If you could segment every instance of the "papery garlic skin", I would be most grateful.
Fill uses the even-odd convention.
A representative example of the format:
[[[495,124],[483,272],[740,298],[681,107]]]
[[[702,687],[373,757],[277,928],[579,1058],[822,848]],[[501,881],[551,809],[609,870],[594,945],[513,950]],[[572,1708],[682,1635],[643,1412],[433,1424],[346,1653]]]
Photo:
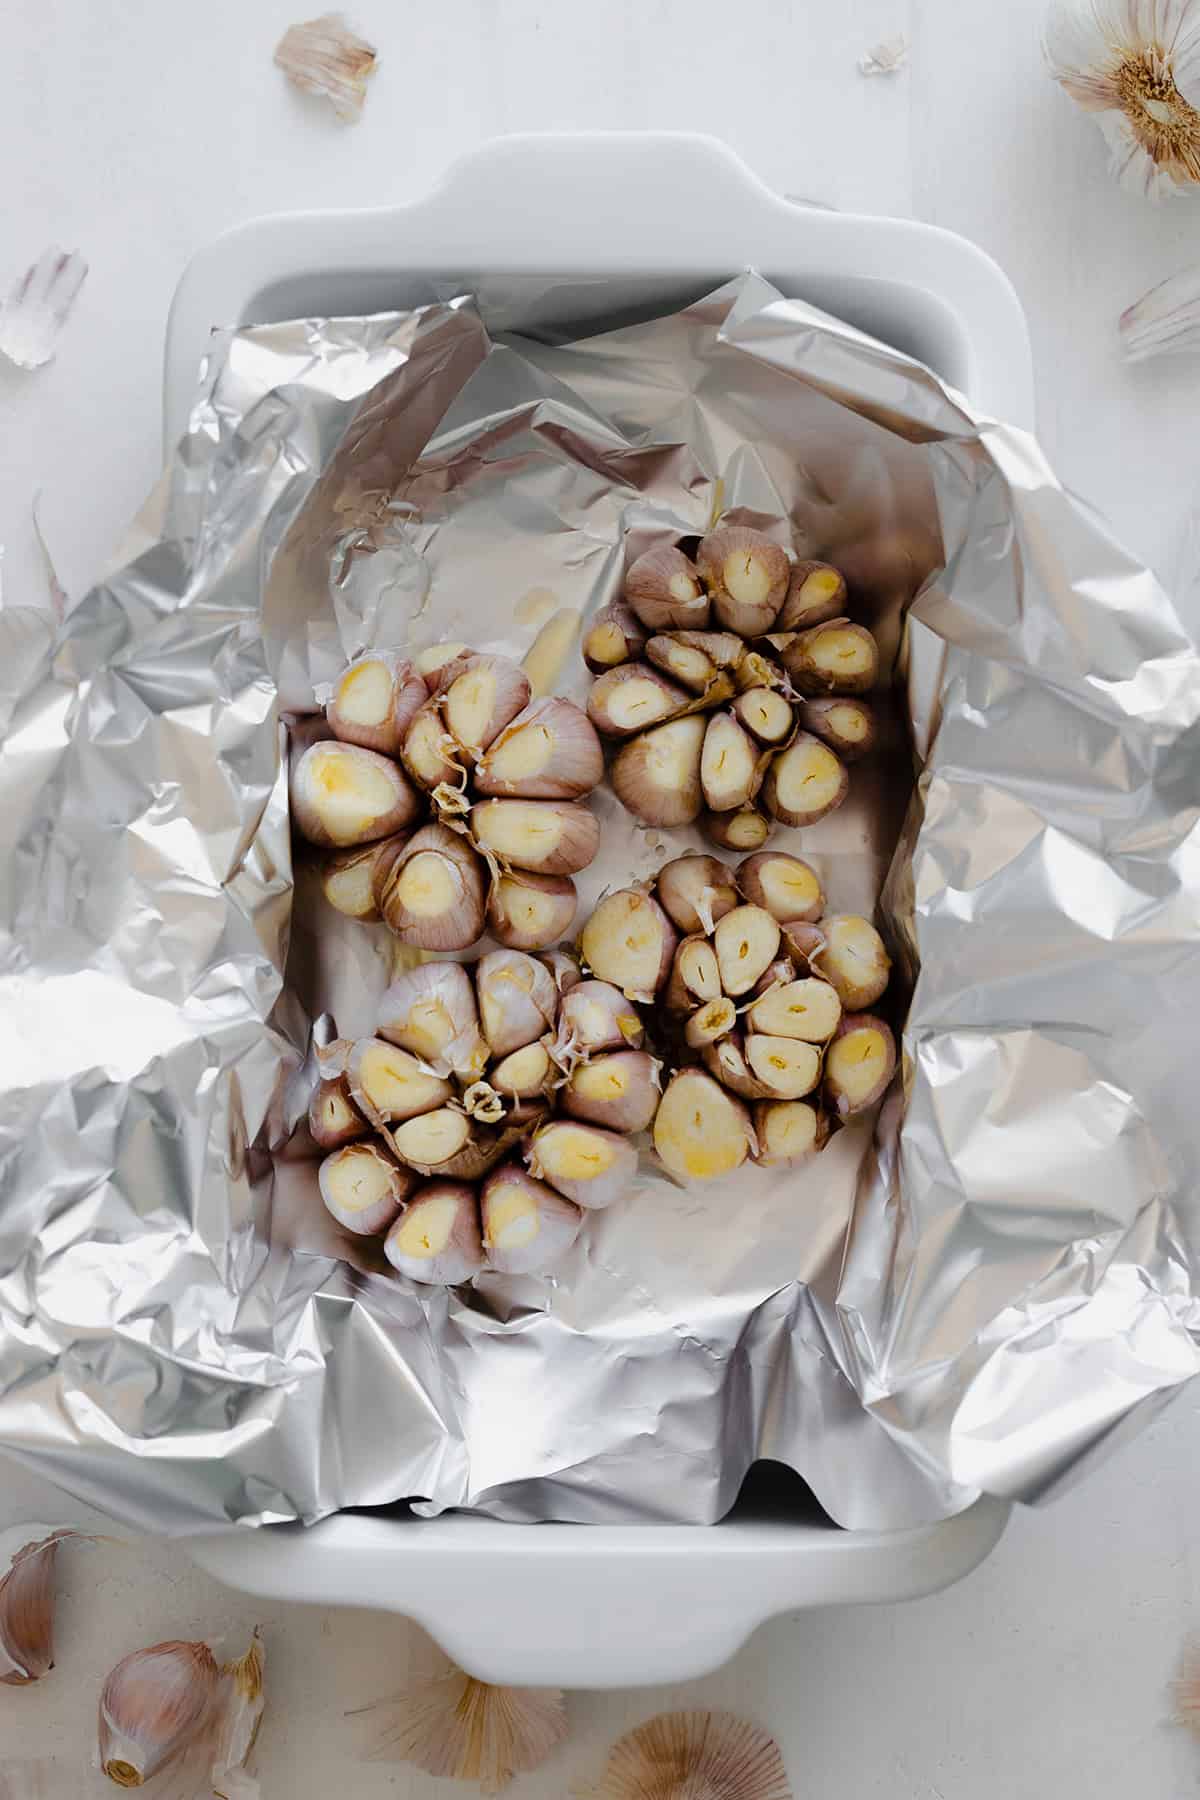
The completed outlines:
[[[358,120],[365,102],[367,78],[373,73],[377,58],[375,49],[356,35],[339,15],[330,13],[289,28],[275,49],[274,62],[296,86],[307,92],[329,99],[339,120],[348,123]]]
[[[250,1645],[244,1655],[223,1665],[220,1685],[215,1705],[216,1721],[214,1730],[212,1783],[215,1800],[239,1800],[246,1795],[244,1765],[254,1747],[265,1708],[265,1648],[261,1628],[255,1627]]]
[[[1193,266],[1154,286],[1120,316],[1119,335],[1123,353],[1127,361],[1137,361],[1164,354],[1195,354],[1200,352],[1200,266]]]
[[[117,1786],[128,1788],[141,1786],[195,1740],[210,1724],[220,1673],[208,1645],[201,1642],[168,1641],[129,1654],[110,1672],[100,1694],[98,1726],[100,1760],[104,1772]]]
[[[53,1638],[55,1598],[55,1568],[59,1542],[74,1532],[26,1523],[0,1535],[0,1684],[23,1687],[41,1679],[54,1667]]]
[[[53,245],[24,273],[0,307],[0,354],[22,369],[34,370],[53,359],[57,337],[66,321],[88,273],[88,265],[77,252],[65,253]]]

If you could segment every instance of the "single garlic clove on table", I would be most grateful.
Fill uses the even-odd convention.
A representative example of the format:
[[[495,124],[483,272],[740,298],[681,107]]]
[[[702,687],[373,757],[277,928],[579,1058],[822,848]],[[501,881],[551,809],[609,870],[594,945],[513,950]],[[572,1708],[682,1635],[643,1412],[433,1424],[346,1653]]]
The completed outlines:
[[[444,825],[435,822],[418,829],[389,864],[385,859],[377,866],[375,885],[377,904],[384,920],[403,942],[431,952],[466,949],[478,939],[484,928],[486,899],[484,863],[464,836]]]
[[[799,732],[790,745],[774,759],[767,771],[762,792],[764,805],[779,821],[792,826],[810,826],[839,807],[848,792],[848,777],[844,766],[827,746],[807,733]]]
[[[601,781],[604,771],[603,751],[593,723],[581,709],[569,701],[553,698],[536,700],[503,729],[477,763],[473,777],[475,789],[481,794],[536,799],[572,800],[584,796]]]
[[[129,1654],[111,1671],[102,1688],[99,1703],[99,1753],[103,1771],[118,1787],[131,1788],[141,1786],[197,1738],[210,1721],[219,1681],[219,1669],[206,1643],[167,1641]]]
[[[883,1096],[894,1074],[896,1062],[895,1042],[890,1029],[884,1021],[868,1013],[846,1014],[825,1055],[825,1095],[832,1111],[840,1117],[846,1117],[867,1109]]]
[[[626,1134],[633,1134],[645,1129],[652,1123],[659,1099],[659,1064],[648,1052],[641,1050],[623,1050],[586,1060],[575,1069],[563,1091],[563,1110],[572,1117]]]
[[[420,809],[417,795],[400,768],[386,757],[356,745],[327,740],[311,745],[297,762],[291,777],[291,811],[300,834],[319,847],[342,848],[363,844],[401,831],[414,822]]]
[[[478,845],[504,863],[550,875],[572,875],[584,869],[593,861],[599,844],[600,827],[598,819],[586,806],[575,802],[504,799],[489,799],[472,806],[470,817],[471,830]]]
[[[709,618],[709,601],[703,590],[698,570],[681,551],[673,547],[660,547],[643,554],[631,564],[626,574],[624,588],[625,600],[640,622],[654,633],[682,627],[705,628]]]
[[[820,917],[824,899],[818,876],[812,867],[801,858],[780,851],[769,851],[750,855],[737,866],[736,877],[738,886],[747,901],[765,909],[780,923],[814,920]]]
[[[670,1173],[684,1180],[709,1180],[731,1172],[744,1163],[755,1142],[749,1110],[709,1075],[697,1069],[686,1069],[673,1076],[664,1094],[654,1124],[654,1144],[659,1157]]]
[[[528,951],[545,949],[565,937],[573,923],[577,908],[577,894],[574,882],[569,876],[539,874],[529,870],[514,868],[493,880],[488,902],[488,926],[493,936],[504,946]]]
[[[580,946],[584,960],[599,980],[610,982],[631,999],[652,999],[670,971],[677,935],[664,910],[652,896],[632,887],[603,897],[582,931]]]
[[[475,1192],[466,1182],[435,1178],[420,1185],[404,1215],[393,1226],[384,1243],[384,1254],[398,1272],[419,1283],[454,1286],[472,1278],[485,1267]]]
[[[684,934],[711,932],[717,919],[739,904],[738,892],[725,865],[716,858],[701,854],[693,854],[673,859],[660,869],[655,881],[656,896],[676,928]]]
[[[535,1177],[545,1181],[574,1203],[590,1211],[606,1208],[630,1188],[637,1174],[637,1152],[622,1134],[570,1119],[559,1119],[542,1126],[533,1137],[528,1154],[529,1167]]]
[[[645,824],[661,827],[678,827],[692,822],[699,816],[703,803],[700,768],[707,721],[691,714],[646,731],[622,747],[610,767],[610,781],[614,792],[628,811]]]
[[[585,1215],[581,1208],[526,1172],[518,1163],[507,1162],[487,1176],[480,1194],[484,1246],[490,1267],[503,1274],[542,1272],[559,1260],[577,1239]]]
[[[325,710],[327,720],[338,739],[392,756],[399,753],[412,718],[428,699],[428,687],[415,665],[393,651],[371,652],[354,660],[340,675]]]
[[[791,564],[786,552],[764,534],[746,527],[725,525],[709,533],[701,542],[697,555],[699,571],[710,592],[714,617],[721,625],[745,638],[757,637],[770,630],[785,599],[791,577]]]
[[[724,993],[735,997],[748,993],[777,955],[780,943],[780,926],[764,907],[745,905],[727,914],[717,923],[712,940]]]
[[[415,1188],[417,1177],[397,1164],[380,1145],[372,1142],[345,1146],[326,1157],[320,1167],[318,1178],[322,1200],[332,1217],[346,1229],[358,1235],[377,1235],[391,1226]]]
[[[654,668],[638,661],[615,668],[600,676],[589,693],[587,707],[589,721],[596,730],[611,738],[628,738],[681,713],[692,703],[688,691]]]

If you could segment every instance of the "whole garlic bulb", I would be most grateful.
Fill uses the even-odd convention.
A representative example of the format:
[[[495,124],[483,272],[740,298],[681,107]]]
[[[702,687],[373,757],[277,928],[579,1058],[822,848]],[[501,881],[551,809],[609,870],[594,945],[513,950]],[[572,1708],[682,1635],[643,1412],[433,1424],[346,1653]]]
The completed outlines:
[[[1200,0],[1059,0],[1052,0],[1044,32],[1044,51],[1052,74],[1072,99],[1094,115],[1109,147],[1112,168],[1123,186],[1156,200],[1200,184]]]

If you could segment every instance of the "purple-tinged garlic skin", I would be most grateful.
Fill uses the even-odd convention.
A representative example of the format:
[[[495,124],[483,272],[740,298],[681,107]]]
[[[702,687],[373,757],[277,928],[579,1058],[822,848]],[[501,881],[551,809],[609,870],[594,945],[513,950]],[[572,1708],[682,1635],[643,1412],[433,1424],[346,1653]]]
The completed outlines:
[[[850,695],[836,695],[807,699],[798,704],[797,715],[802,728],[825,743],[845,762],[853,762],[868,754],[874,747],[876,736],[876,723],[870,704],[864,699]]]
[[[833,1040],[826,1051],[824,1069],[824,1096],[830,1112],[843,1119],[868,1109],[883,1097],[895,1073],[896,1049],[894,1037],[885,1021],[870,1013],[850,1013],[843,1017]]]
[[[376,1236],[394,1223],[417,1184],[417,1176],[394,1161],[378,1143],[351,1143],[323,1159],[318,1176],[322,1200],[328,1212],[345,1229],[357,1235]]]
[[[690,854],[673,859],[660,869],[655,879],[656,897],[679,932],[684,935],[711,931],[719,918],[739,904],[739,894],[727,866],[714,857],[701,854]]]
[[[506,947],[528,951],[544,951],[565,937],[573,924],[577,908],[577,891],[571,876],[545,875],[514,867],[493,880],[488,901],[488,927],[498,942]]]
[[[661,1065],[647,1051],[630,1049],[594,1057],[576,1066],[563,1091],[563,1110],[568,1116],[630,1135],[647,1129],[653,1120],[660,1096],[659,1074]]]
[[[483,956],[476,965],[475,982],[483,1034],[494,1057],[501,1058],[533,1042],[554,1028],[559,1006],[559,995],[553,978],[543,964],[530,954],[503,948]]]
[[[560,947],[539,952],[539,958],[550,972],[561,995],[565,995],[580,984],[583,978],[577,958],[568,950]]]
[[[638,662],[622,665],[600,676],[589,693],[587,705],[589,720],[596,731],[611,739],[627,739],[680,715],[692,704],[692,697],[686,689],[652,666]]]
[[[741,853],[758,850],[768,841],[774,830],[774,821],[758,805],[749,805],[738,810],[724,813],[709,811],[702,812],[699,822],[700,828],[707,839],[719,848]]]
[[[832,914],[819,921],[821,942],[809,955],[815,971],[834,987],[846,1012],[864,1012],[883,996],[890,976],[891,960],[880,935],[871,922],[858,915]]]
[[[110,1672],[100,1693],[98,1726],[99,1754],[104,1774],[119,1787],[140,1787],[199,1737],[209,1724],[219,1685],[219,1668],[207,1643],[175,1641],[163,1642],[127,1655]]]
[[[310,1101],[308,1119],[310,1134],[319,1148],[328,1151],[336,1150],[367,1135],[371,1127],[351,1100],[348,1078],[343,1074],[319,1081]]]
[[[784,669],[797,691],[807,695],[854,695],[867,692],[877,684],[879,665],[878,650],[874,639],[867,629],[843,616],[801,632],[787,647],[783,654]]]
[[[799,731],[788,746],[771,763],[766,773],[762,791],[763,804],[766,810],[783,823],[795,827],[805,827],[815,824],[842,804],[848,790],[848,777],[844,765],[828,746],[807,732]]]
[[[828,564],[809,560],[797,563],[792,569],[787,594],[773,627],[776,633],[799,632],[844,616],[847,598],[846,583],[839,571]]]
[[[600,826],[597,818],[585,805],[576,802],[505,799],[487,799],[471,807],[470,828],[479,847],[504,862],[547,875],[574,875],[590,865],[599,847]]]
[[[445,727],[436,701],[431,701],[419,709],[407,731],[400,755],[407,773],[422,790],[431,792],[441,786],[461,787],[466,779],[466,766],[462,753]]]
[[[587,1210],[605,1209],[629,1190],[637,1177],[637,1153],[624,1135],[569,1118],[550,1121],[534,1134],[526,1156],[533,1177],[547,1182],[568,1199]]]
[[[486,909],[485,865],[465,836],[440,823],[431,823],[415,832],[389,866],[382,863],[376,874],[376,900],[383,919],[403,942],[424,950],[445,952],[469,948],[483,932]]]
[[[428,698],[428,687],[413,663],[392,651],[371,652],[357,658],[340,674],[325,710],[327,721],[337,738],[389,756],[398,756],[412,719]]]
[[[55,1532],[19,1546],[0,1580],[0,1684],[23,1687],[42,1679],[54,1666],[55,1569],[60,1538],[73,1532]]]
[[[392,1228],[383,1244],[386,1257],[398,1272],[415,1281],[433,1285],[456,1286],[481,1273],[485,1265],[475,1190],[466,1182],[434,1178],[419,1185],[405,1213]]]
[[[651,550],[638,557],[630,566],[625,577],[624,598],[637,618],[651,633],[683,628],[704,629],[709,622],[709,603],[696,568],[680,550],[667,546]]]
[[[566,699],[546,698],[533,701],[498,734],[476,765],[473,779],[476,791],[485,796],[575,801],[589,793],[604,777],[603,750],[594,725],[582,709]]]
[[[739,863],[736,873],[737,885],[746,901],[764,908],[780,923],[817,920],[824,906],[824,895],[816,871],[803,859],[782,851],[767,851],[749,855]]]
[[[388,758],[356,745],[327,740],[310,746],[298,761],[291,777],[291,811],[299,832],[317,847],[339,849],[364,844],[402,831],[414,822],[420,810],[419,798],[400,768]]]
[[[584,634],[582,645],[582,654],[589,671],[596,675],[640,657],[647,641],[646,629],[628,606],[613,602],[600,611]]]
[[[672,829],[694,822],[704,807],[700,771],[706,724],[703,716],[687,715],[645,731],[622,746],[610,768],[610,786],[626,809],[644,824]]]
[[[537,1180],[515,1162],[509,1162],[492,1171],[484,1182],[480,1198],[484,1248],[490,1268],[504,1274],[540,1273],[554,1266],[577,1239],[584,1219],[584,1211],[545,1183]]]
[[[701,543],[697,557],[700,574],[710,594],[715,622],[745,638],[759,637],[771,629],[788,593],[792,567],[786,552],[764,534],[747,527],[725,526],[708,533]]]
[[[581,935],[580,946],[584,961],[599,980],[610,982],[630,998],[651,1001],[669,974],[678,936],[665,911],[652,896],[634,887],[605,896],[594,910]]]
[[[440,961],[422,964],[398,977],[386,990],[378,1006],[377,1035],[424,1061],[437,1075],[457,1075],[469,1081],[484,1073],[489,1051],[481,1032],[474,985],[466,968],[457,963]]]

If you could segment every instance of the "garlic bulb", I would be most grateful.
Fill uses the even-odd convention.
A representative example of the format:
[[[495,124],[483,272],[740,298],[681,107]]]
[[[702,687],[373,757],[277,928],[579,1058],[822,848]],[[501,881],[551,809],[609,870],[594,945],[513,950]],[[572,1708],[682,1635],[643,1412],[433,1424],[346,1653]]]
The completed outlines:
[[[778,1745],[768,1732],[729,1713],[693,1711],[659,1714],[621,1738],[611,1749],[604,1771],[596,1782],[578,1786],[576,1792],[588,1800],[791,1800],[791,1793]]]
[[[219,1680],[219,1669],[206,1643],[170,1641],[131,1653],[115,1666],[105,1681],[99,1701],[99,1754],[104,1773],[118,1786],[128,1788],[141,1786],[197,1739],[211,1725]]]
[[[1157,200],[1200,183],[1200,0],[1052,0],[1044,34],[1044,49],[1051,73],[1072,99],[1095,116],[1109,147],[1112,168],[1123,186]]]
[[[409,1762],[431,1775],[478,1783],[484,1794],[493,1794],[508,1786],[515,1774],[538,1768],[567,1736],[567,1720],[561,1691],[500,1687],[482,1683],[455,1668],[447,1674],[415,1683],[394,1698],[359,1710],[375,1718],[375,1737],[367,1753],[371,1760]]]

